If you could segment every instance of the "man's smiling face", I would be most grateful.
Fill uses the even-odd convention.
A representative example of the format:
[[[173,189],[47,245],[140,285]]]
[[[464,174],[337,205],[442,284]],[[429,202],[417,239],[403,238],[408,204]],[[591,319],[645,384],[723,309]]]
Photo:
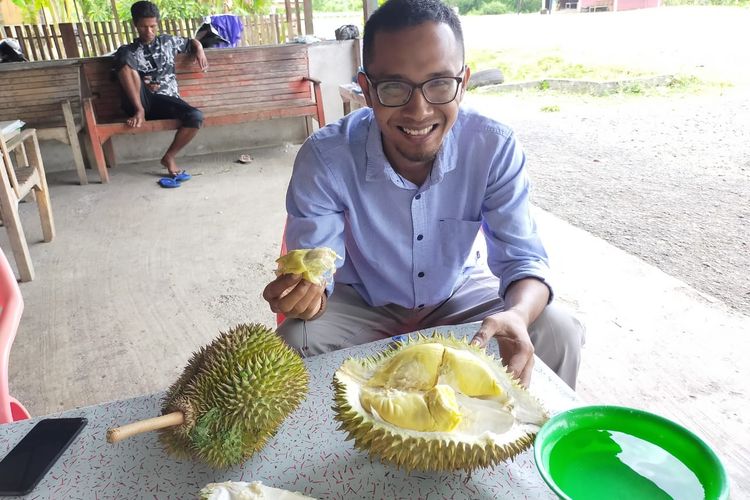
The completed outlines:
[[[392,166],[401,174],[410,179],[412,173],[422,172],[430,167],[445,137],[455,122],[469,72],[463,67],[462,48],[450,27],[444,23],[427,22],[392,32],[384,31],[374,34],[372,58],[367,67],[367,73],[374,83],[394,79],[416,85],[436,77],[463,77],[456,99],[446,104],[430,104],[419,89],[414,90],[409,101],[401,107],[384,107],[378,99],[374,87],[362,73],[359,77],[359,83],[381,129],[384,151]]]

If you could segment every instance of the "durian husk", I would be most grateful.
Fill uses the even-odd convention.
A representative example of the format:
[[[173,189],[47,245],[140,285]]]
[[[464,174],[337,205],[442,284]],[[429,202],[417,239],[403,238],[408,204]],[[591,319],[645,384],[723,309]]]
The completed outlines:
[[[482,349],[468,344],[465,339],[457,339],[451,332],[448,337],[434,333],[431,337],[420,334],[371,357],[363,358],[348,358],[335,374],[333,380],[335,417],[339,424],[339,429],[347,433],[347,440],[354,440],[355,448],[408,471],[465,471],[470,473],[477,469],[492,467],[503,461],[511,459],[531,446],[538,430],[550,416],[537,399],[521,386],[520,381],[512,376],[497,358],[487,355]],[[422,432],[398,428],[367,413],[360,405],[356,378],[367,374],[405,347],[428,342],[438,342],[448,347],[470,350],[481,359],[492,366],[506,392],[512,399],[509,403],[524,407],[522,415],[532,422],[513,427],[514,439],[508,442],[498,441],[487,436],[467,442],[457,436],[452,438],[450,433]]]
[[[290,413],[296,409],[305,397],[308,389],[309,374],[300,356],[273,331],[261,324],[237,325],[194,354],[182,374],[168,390],[163,400],[162,413],[166,414],[178,411],[184,413],[184,424],[160,430],[160,439],[168,452],[180,458],[197,458],[216,468],[223,468],[243,462],[262,448]]]

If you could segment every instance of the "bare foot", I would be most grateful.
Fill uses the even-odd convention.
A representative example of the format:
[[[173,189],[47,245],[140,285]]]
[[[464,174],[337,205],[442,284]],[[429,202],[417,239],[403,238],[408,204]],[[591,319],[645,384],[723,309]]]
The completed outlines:
[[[180,170],[177,166],[175,159],[171,156],[165,155],[161,160],[161,164],[167,169],[169,174],[173,176],[177,175],[180,171]]]
[[[134,128],[137,128],[141,126],[145,120],[145,113],[143,109],[137,110],[135,114],[126,121],[127,125]]]

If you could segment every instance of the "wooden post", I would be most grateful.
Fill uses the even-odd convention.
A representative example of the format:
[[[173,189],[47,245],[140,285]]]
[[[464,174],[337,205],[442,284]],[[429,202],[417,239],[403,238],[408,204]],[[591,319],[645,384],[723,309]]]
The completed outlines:
[[[122,29],[118,13],[116,4],[116,0],[110,0],[111,8],[112,8],[113,16],[117,28],[117,32],[120,33],[122,32]]]
[[[291,0],[285,0],[286,19],[287,23],[287,33],[288,41],[292,42],[291,41],[294,37],[293,30],[292,13]]]
[[[295,4],[296,26],[296,35],[302,35],[302,26],[299,0],[295,0]]]
[[[273,14],[272,16],[275,28],[274,31],[275,38],[274,41],[275,44],[281,44],[283,35],[282,28],[280,24],[279,17],[277,14]]]
[[[83,53],[83,57],[90,57],[94,55],[93,50],[89,50],[87,40],[86,41],[85,28],[83,22],[81,22],[76,24],[77,31],[78,35],[81,45]]]
[[[377,0],[363,0],[364,20],[367,21],[374,11],[378,8],[378,4]]]
[[[312,0],[303,0],[305,30],[305,35],[314,35],[313,24],[313,11]]]

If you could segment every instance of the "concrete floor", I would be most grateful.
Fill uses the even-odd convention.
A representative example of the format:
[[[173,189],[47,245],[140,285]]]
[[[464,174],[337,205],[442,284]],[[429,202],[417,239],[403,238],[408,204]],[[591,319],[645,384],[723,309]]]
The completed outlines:
[[[257,321],[272,325],[275,319],[260,296],[265,283],[272,278],[284,216],[284,193],[297,147],[281,147],[253,151],[255,161],[247,166],[234,163],[235,153],[184,160],[183,164],[195,177],[177,190],[161,190],[155,183],[161,173],[156,163],[125,165],[111,171],[111,184],[76,186],[74,171],[48,174],[58,237],[51,243],[43,244],[35,204],[22,204],[21,212],[38,278],[20,286],[27,306],[10,359],[11,391],[36,415],[161,390],[176,378],[192,351],[235,323]],[[733,496],[740,499],[750,495],[750,438],[747,433],[745,380],[750,379],[750,319],[629,255],[541,210],[536,214],[557,274],[557,298],[575,309],[587,325],[588,333],[578,391],[584,402],[626,405],[654,412],[678,421],[705,438],[721,456],[733,481]],[[0,244],[7,254],[10,245],[2,230]]]

